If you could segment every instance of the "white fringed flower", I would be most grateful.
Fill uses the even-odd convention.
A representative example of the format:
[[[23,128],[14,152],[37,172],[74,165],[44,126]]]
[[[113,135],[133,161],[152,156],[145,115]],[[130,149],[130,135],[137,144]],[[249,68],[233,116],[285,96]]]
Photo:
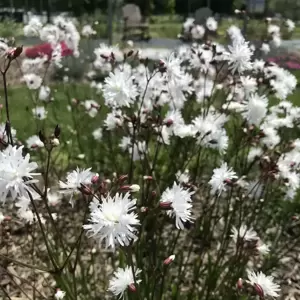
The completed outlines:
[[[135,282],[134,277],[136,278],[139,274],[142,271],[138,269],[134,271],[135,273],[133,276],[132,268],[128,266],[127,265],[124,269],[120,268],[117,269],[114,273],[113,277],[109,282],[109,286],[108,290],[112,292],[115,296],[119,296],[119,298],[123,298],[125,290],[128,288],[132,289],[130,290],[135,290],[135,285],[134,287]],[[140,280],[136,280],[136,283],[140,283],[142,281]]]
[[[162,205],[166,204],[170,204],[172,210],[168,211],[169,216],[175,216],[175,221],[177,229],[184,229],[184,222],[188,221],[192,222],[191,212],[192,204],[191,205],[192,200],[191,197],[195,192],[190,192],[179,185],[175,181],[172,187],[165,190],[161,196],[161,200],[160,201]]]
[[[67,179],[66,183],[59,181],[60,188],[64,190],[60,191],[61,193],[66,194],[77,194],[79,193],[79,189],[84,185],[90,185],[94,173],[90,172],[91,168],[85,169],[86,170],[81,170],[78,168],[69,173],[68,174],[66,179]],[[72,201],[72,197],[71,200],[69,201]]]
[[[83,228],[88,231],[88,234],[98,240],[99,240],[100,245],[104,240],[106,249],[110,247],[114,250],[117,245],[128,246],[131,241],[137,239],[136,233],[137,231],[136,226],[140,224],[138,217],[134,212],[136,208],[136,199],[130,199],[131,195],[128,191],[125,195],[117,193],[114,197],[109,196],[103,197],[101,203],[97,200],[93,200],[93,204],[90,208],[91,212],[91,216],[89,220],[89,224],[83,225]]]
[[[259,239],[256,232],[252,229],[254,228],[248,228],[246,225],[242,224],[238,230],[235,226],[232,227],[231,232],[231,236],[235,243],[240,239],[244,241],[258,241]]]
[[[219,196],[221,195],[222,191],[226,191],[226,184],[232,180],[232,179],[236,179],[237,177],[236,173],[234,172],[232,168],[228,168],[226,161],[224,164],[223,162],[220,168],[218,168],[214,169],[212,178],[210,179],[209,183],[211,186],[211,194],[215,194],[217,191]]]
[[[233,42],[232,46],[229,46],[230,54],[228,57],[229,67],[232,73],[238,72],[239,73],[243,73],[243,72],[252,68],[251,57],[253,53],[249,46],[249,42],[247,42],[243,39],[239,38],[241,39],[234,39]]]
[[[39,173],[32,173],[33,170],[37,169],[38,166],[36,162],[29,162],[30,156],[28,153],[24,158],[22,154],[23,147],[18,147],[9,145],[4,151],[0,152],[0,201],[4,202],[9,194],[14,201],[18,197],[28,197],[28,192],[32,192],[32,189],[28,185],[32,183],[38,182],[38,180],[32,178],[34,177],[32,176],[39,175]],[[28,180],[24,181],[25,176]]]
[[[249,271],[248,269],[247,274],[248,278],[248,282],[252,285],[259,295],[259,296],[264,297],[269,296],[274,298],[279,296],[278,292],[280,291],[280,287],[278,284],[274,283],[274,277],[272,276],[266,276],[264,273],[260,272],[256,273],[253,271]]]

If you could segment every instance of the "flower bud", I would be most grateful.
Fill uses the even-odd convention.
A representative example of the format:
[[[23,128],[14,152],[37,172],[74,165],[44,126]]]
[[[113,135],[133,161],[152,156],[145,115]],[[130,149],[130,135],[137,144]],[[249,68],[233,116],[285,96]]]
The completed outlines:
[[[145,180],[149,180],[149,181],[153,180],[153,177],[151,176],[143,176],[144,181]]]
[[[173,124],[173,120],[170,119],[166,121],[165,124],[168,128],[169,127]]]
[[[148,210],[148,207],[143,207],[145,206],[141,207],[141,212],[144,213],[148,212],[149,208]]]
[[[96,184],[97,183],[99,179],[99,175],[97,174],[93,176],[91,180],[92,184]]]
[[[118,179],[119,182],[121,182],[125,181],[128,177],[127,173],[126,175],[121,175]]]
[[[152,191],[151,194],[152,198],[155,198],[157,195],[156,191]]]
[[[51,144],[54,146],[58,146],[60,143],[58,139],[56,138],[55,138],[51,140]]]
[[[169,257],[165,259],[163,263],[165,264],[163,265],[168,265],[174,261],[175,257],[175,255],[170,255]]]
[[[164,201],[166,202],[161,201],[159,205],[162,209],[170,209],[171,207],[172,202],[170,201]]]
[[[132,184],[134,185],[125,185],[120,187],[120,190],[125,191],[138,192],[140,190],[140,186],[136,184]]]
[[[237,287],[238,289],[242,289],[243,287],[243,282],[242,278],[239,278],[237,282]]]
[[[254,287],[255,291],[259,296],[259,297],[263,298],[264,296],[264,292],[262,288],[259,284],[255,283],[254,282]]]
[[[92,195],[93,193],[91,189],[89,187],[82,184],[80,185],[82,186],[78,189],[85,195]]]
[[[137,289],[136,288],[134,284],[135,283],[133,283],[129,285],[128,288],[131,292],[136,292]]]

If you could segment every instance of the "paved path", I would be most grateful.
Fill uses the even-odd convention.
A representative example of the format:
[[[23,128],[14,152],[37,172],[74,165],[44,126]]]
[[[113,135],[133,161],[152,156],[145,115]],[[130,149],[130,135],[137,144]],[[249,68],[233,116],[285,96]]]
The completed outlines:
[[[163,38],[154,38],[147,42],[135,42],[135,46],[139,48],[143,48],[158,49],[160,48],[165,49],[170,49],[170,50],[174,49],[183,44],[180,40]],[[104,43],[108,41],[104,39],[98,39],[96,40],[83,40],[81,41],[83,48],[88,48],[89,50],[90,51],[96,48],[100,43]],[[282,43],[282,47],[287,48],[290,50],[300,50],[300,40],[298,39],[296,40],[284,40]],[[29,45],[33,45],[41,43],[41,41],[37,38],[25,38],[20,41],[24,46]]]

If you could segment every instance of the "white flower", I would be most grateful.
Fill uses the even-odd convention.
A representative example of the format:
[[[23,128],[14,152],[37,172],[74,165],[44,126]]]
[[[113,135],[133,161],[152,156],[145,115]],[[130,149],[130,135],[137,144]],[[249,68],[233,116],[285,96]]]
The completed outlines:
[[[56,300],[62,300],[65,296],[66,292],[59,289],[58,288],[54,296]]]
[[[29,74],[25,74],[23,77],[23,79],[26,83],[28,88],[31,89],[35,89],[33,90],[40,88],[40,87],[42,83],[42,78],[35,74],[31,73]]]
[[[89,220],[90,224],[83,225],[83,228],[88,231],[88,234],[98,240],[100,245],[104,240],[106,248],[110,247],[114,250],[117,245],[128,246],[132,240],[136,240],[137,238],[136,234],[137,230],[135,227],[140,224],[137,214],[133,212],[136,208],[136,199],[130,200],[131,195],[128,191],[124,196],[118,193],[113,197],[109,196],[102,198],[102,202],[95,200],[92,207],[91,216]]]
[[[188,222],[192,222],[191,212],[192,204],[191,205],[192,200],[191,197],[194,193],[184,189],[179,185],[175,181],[172,187],[165,190],[161,196],[161,200],[160,201],[162,205],[166,204],[170,204],[173,210],[168,212],[169,216],[175,215],[175,221],[177,229],[184,229],[184,224],[182,223]]]
[[[100,107],[100,106],[96,101],[92,100],[86,100],[83,105],[85,106],[86,111],[89,115],[90,117],[94,118],[97,114]]]
[[[123,269],[124,268],[119,268],[114,272],[113,277],[109,282],[109,286],[108,290],[112,292],[115,296],[119,296],[121,299],[124,295],[124,293],[127,289],[129,287],[135,283],[134,277],[135,279],[139,274],[142,271],[138,269],[134,271],[135,273],[134,275],[132,272],[132,268],[128,266],[127,266]],[[136,283],[140,283],[142,281],[140,280],[136,280]]]
[[[97,128],[99,129],[95,129],[92,133],[93,137],[96,141],[100,141],[102,138],[102,128]]]
[[[260,254],[265,255],[269,253],[270,251],[270,249],[268,245],[264,244],[259,241],[257,245],[256,244],[256,249]]]
[[[116,69],[113,74],[112,71],[105,79],[103,89],[103,94],[105,101],[105,105],[112,107],[121,107],[125,106],[130,107],[130,105],[134,103],[135,99],[138,95],[137,88],[133,81],[134,78],[127,72]]]
[[[248,282],[256,289],[258,285],[258,287],[257,291],[260,291],[259,295],[262,297],[271,296],[269,297],[274,297],[274,298],[279,296],[278,292],[280,291],[280,287],[278,284],[274,283],[274,277],[272,276],[266,276],[264,273],[260,272],[256,273],[253,271],[247,270]]]
[[[221,167],[213,170],[213,175],[209,182],[208,182],[212,189],[211,190],[211,194],[215,194],[217,191],[219,196],[221,195],[222,191],[226,191],[226,185],[228,181],[229,183],[232,179],[236,179],[237,177],[236,173],[234,172],[232,168],[228,168],[226,161],[225,163],[222,163]]]
[[[244,241],[258,241],[259,239],[256,232],[252,229],[254,228],[248,228],[246,225],[242,224],[238,230],[235,226],[232,227],[231,232],[231,236],[235,243],[240,239]]]
[[[38,180],[33,179],[33,176],[38,175],[38,173],[32,173],[33,170],[37,169],[38,165],[34,162],[29,162],[30,156],[28,153],[24,158],[22,154],[23,147],[18,147],[9,145],[4,151],[0,152],[0,201],[3,203],[6,199],[9,192],[11,197],[14,201],[18,197],[27,196],[28,192],[32,192],[32,189],[28,185],[32,183],[38,182]],[[25,176],[28,180],[24,181]]]
[[[248,102],[246,105],[246,111],[242,113],[243,116],[250,124],[259,125],[263,119],[266,115],[267,114],[268,100],[264,95],[262,96],[257,95],[259,94],[251,94],[249,98]]]
[[[276,48],[280,47],[280,46],[282,42],[282,41],[280,37],[281,36],[277,36],[275,34],[272,39],[272,45]]]
[[[49,100],[50,93],[51,91],[49,87],[47,86],[41,86],[39,92],[39,98],[41,101],[45,101]]]
[[[78,168],[69,173],[68,174],[66,179],[67,179],[66,183],[59,181],[60,188],[63,189],[60,193],[67,194],[75,194],[79,193],[79,189],[83,187],[81,186],[89,185],[91,184],[91,180],[93,176],[93,172],[90,172],[91,168],[85,169],[86,170],[81,170]]]
[[[268,54],[270,51],[270,47],[268,43],[262,43],[262,45],[260,49],[264,54]]]
[[[271,35],[280,35],[280,27],[276,25],[272,24],[271,23],[268,27],[268,33]]]
[[[241,73],[252,68],[251,57],[253,53],[249,46],[249,42],[247,42],[243,39],[234,39],[233,42],[232,46],[229,46],[230,54],[228,57],[229,67],[232,73],[236,72]]]
[[[34,135],[30,137],[26,140],[27,147],[30,148],[43,147],[44,145],[44,144],[37,135]]]
[[[257,89],[257,82],[255,78],[248,76],[242,76],[240,77],[241,83],[246,94],[248,95],[256,91]]]
[[[107,116],[105,120],[104,119],[104,124],[107,129],[108,130],[112,130],[119,126],[122,126],[123,122],[122,112],[119,110],[115,110],[112,112],[107,114]]]
[[[161,60],[161,61],[164,65],[166,69],[166,74],[169,82],[170,81],[175,81],[180,80],[183,75],[183,73],[180,66],[181,64],[181,60],[177,57],[176,56],[174,52],[172,53],[171,53],[166,61],[165,60]]]
[[[88,37],[92,35],[95,35],[97,32],[94,30],[93,29],[91,26],[92,25],[84,25],[82,29],[81,34],[86,37]]]
[[[188,183],[190,179],[189,175],[189,171],[187,170],[183,171],[185,172],[178,171],[176,174],[176,177],[178,181],[178,182],[183,183]]]
[[[46,111],[44,106],[38,106],[32,109],[32,110],[34,117],[40,120],[42,120],[46,119],[48,112]]]
[[[295,24],[292,20],[288,19],[287,19],[285,23],[287,27],[288,32],[292,32],[295,28]]]
[[[202,39],[205,33],[205,29],[204,26],[200,25],[195,25],[191,30],[191,34],[193,39],[198,40],[198,39]]]
[[[5,123],[0,123],[0,140],[7,142],[8,140],[7,138],[6,125]],[[11,134],[13,139],[13,141],[16,136],[16,131],[15,129],[11,127]]]
[[[59,193],[55,192],[49,192],[48,190],[47,196],[49,205],[54,206],[55,206],[59,203],[61,199],[61,195]]]
[[[218,27],[218,23],[213,17],[209,17],[206,22],[206,27],[211,31],[216,31]]]
[[[1,211],[0,214],[0,225],[5,219],[5,217]]]

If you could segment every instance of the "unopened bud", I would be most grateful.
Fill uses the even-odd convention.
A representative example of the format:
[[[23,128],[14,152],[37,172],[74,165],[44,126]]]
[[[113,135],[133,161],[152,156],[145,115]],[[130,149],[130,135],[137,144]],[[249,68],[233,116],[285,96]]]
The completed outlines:
[[[97,174],[93,176],[91,180],[92,184],[96,184],[97,183],[99,179],[99,175]]]
[[[151,194],[152,198],[155,198],[157,195],[156,191],[152,191]]]
[[[74,97],[71,101],[71,103],[74,105],[76,105],[80,102],[76,99]]]
[[[119,182],[121,182],[125,181],[128,177],[128,175],[121,175],[118,179]]]
[[[23,50],[23,46],[19,47],[16,47],[12,49],[8,52],[8,58],[13,59],[14,59],[18,57],[19,57]]]
[[[149,181],[153,180],[153,177],[151,176],[143,176],[144,181],[145,180],[149,180]]]
[[[164,260],[164,265],[168,265],[174,261],[175,257],[175,255],[170,255],[169,257]]]
[[[82,184],[80,190],[83,194],[88,195],[94,194],[93,193],[89,187]]]
[[[60,143],[58,139],[59,138],[55,138],[51,140],[51,144],[54,146],[58,146]]]
[[[166,121],[165,124],[165,125],[169,127],[170,126],[173,124],[173,120],[170,119]]]
[[[38,145],[36,144],[32,144],[30,148],[33,149],[34,149],[38,148]]]
[[[135,51],[131,50],[127,53],[127,57],[130,57],[133,53]]]
[[[243,282],[242,278],[239,278],[237,282],[237,287],[238,289],[242,289],[243,287]]]
[[[254,284],[254,288],[256,292],[259,296],[259,297],[263,298],[264,296],[264,292],[262,288],[259,284],[255,283]]]
[[[120,190],[125,191],[138,192],[140,190],[140,186],[136,184],[132,184],[134,185],[125,185],[120,187]]]
[[[143,207],[145,206],[141,207],[141,212],[144,213],[148,212],[149,208],[148,210],[148,207]]]
[[[292,220],[296,221],[299,220],[299,217],[295,215],[293,217],[292,215]]]
[[[107,60],[108,58],[108,56],[103,54],[101,54],[100,57],[102,57],[102,58]]]
[[[172,202],[170,201],[161,201],[160,204],[159,204],[162,209],[170,209],[171,207]]]
[[[61,131],[61,130],[58,124],[57,124],[54,130],[54,136],[57,138],[59,138]]]
[[[136,292],[136,285],[135,287],[134,283],[131,283],[128,287],[128,289],[132,292]]]

